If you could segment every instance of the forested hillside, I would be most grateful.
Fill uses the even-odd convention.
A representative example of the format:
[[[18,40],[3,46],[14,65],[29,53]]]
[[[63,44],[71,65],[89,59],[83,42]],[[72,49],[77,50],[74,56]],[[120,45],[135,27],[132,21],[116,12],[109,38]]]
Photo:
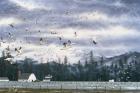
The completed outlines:
[[[9,54],[5,55],[4,52],[2,56],[0,59],[0,75],[1,77],[8,76],[9,79],[12,80],[17,80],[18,76],[18,71],[20,71],[23,73],[35,73],[35,74],[39,80],[43,80],[44,77],[49,74],[53,76],[52,80],[55,81],[107,81],[113,79],[116,81],[125,81],[123,82],[132,81],[140,81],[140,53],[136,52],[127,53],[122,55],[109,58],[100,57],[100,59],[96,60],[95,59],[94,55],[93,57],[93,53],[91,50],[89,60],[85,61],[85,63],[81,63],[80,61],[74,64],[70,64],[67,57],[64,58],[64,61],[59,60],[59,62],[54,62],[56,61],[45,63],[41,63],[41,64],[34,60],[29,58],[25,58],[24,60],[20,60],[13,63],[14,62],[11,63],[9,59],[13,57]]]

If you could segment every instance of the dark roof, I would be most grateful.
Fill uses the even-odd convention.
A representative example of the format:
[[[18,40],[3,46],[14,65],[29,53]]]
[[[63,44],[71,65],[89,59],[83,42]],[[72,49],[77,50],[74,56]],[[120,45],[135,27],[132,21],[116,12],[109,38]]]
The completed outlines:
[[[31,74],[32,73],[22,73],[19,77],[18,79],[28,79]]]
[[[8,77],[0,77],[0,80],[9,80]]]

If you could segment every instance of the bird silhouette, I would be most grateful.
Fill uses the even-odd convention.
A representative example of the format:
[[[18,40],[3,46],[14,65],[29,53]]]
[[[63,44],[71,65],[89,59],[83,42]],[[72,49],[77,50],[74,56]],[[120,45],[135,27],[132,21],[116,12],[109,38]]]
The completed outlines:
[[[92,43],[96,45],[97,43],[95,40],[91,41],[94,42]]]
[[[12,28],[14,28],[14,25],[12,24],[10,24],[8,25]]]
[[[68,45],[71,45],[71,40],[68,40]]]
[[[77,32],[74,32],[75,37],[77,37]]]
[[[63,44],[64,48],[68,47],[67,46],[67,43],[65,41]]]
[[[15,48],[15,50],[17,53],[17,55],[20,55],[21,53],[22,47],[18,47],[20,48]]]
[[[40,44],[41,46],[43,42],[43,38],[40,38]]]
[[[60,37],[58,37],[61,42],[62,38]]]

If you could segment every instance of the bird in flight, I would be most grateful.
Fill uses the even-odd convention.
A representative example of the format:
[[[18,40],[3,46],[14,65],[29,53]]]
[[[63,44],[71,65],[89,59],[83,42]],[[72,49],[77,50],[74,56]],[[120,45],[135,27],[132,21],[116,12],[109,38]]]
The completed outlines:
[[[21,53],[22,47],[18,47],[20,48],[15,48],[15,50],[17,53],[17,55],[20,55]]]
[[[8,25],[12,28],[14,28],[14,25],[12,24],[10,24]]]
[[[91,41],[94,42],[92,43],[96,45],[97,43],[95,40]]]

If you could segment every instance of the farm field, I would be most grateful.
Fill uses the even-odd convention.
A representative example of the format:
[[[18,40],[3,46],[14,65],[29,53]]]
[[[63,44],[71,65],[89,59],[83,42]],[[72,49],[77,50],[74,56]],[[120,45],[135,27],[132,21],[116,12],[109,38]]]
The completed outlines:
[[[46,89],[14,89],[10,88],[8,89],[2,89],[1,88],[0,93],[140,93],[140,91],[122,91],[116,90],[118,91],[112,90],[64,90],[58,89],[60,90]]]
[[[15,82],[11,81],[9,82],[0,82],[0,88],[3,89],[15,88],[20,89],[54,89],[63,90],[61,89],[65,90],[63,89],[72,90],[140,90],[140,83],[138,82],[60,82],[56,81],[46,82]]]
[[[0,82],[0,93],[140,93],[140,83],[138,82],[60,82],[56,81],[46,82],[15,82],[9,81],[11,82]]]

